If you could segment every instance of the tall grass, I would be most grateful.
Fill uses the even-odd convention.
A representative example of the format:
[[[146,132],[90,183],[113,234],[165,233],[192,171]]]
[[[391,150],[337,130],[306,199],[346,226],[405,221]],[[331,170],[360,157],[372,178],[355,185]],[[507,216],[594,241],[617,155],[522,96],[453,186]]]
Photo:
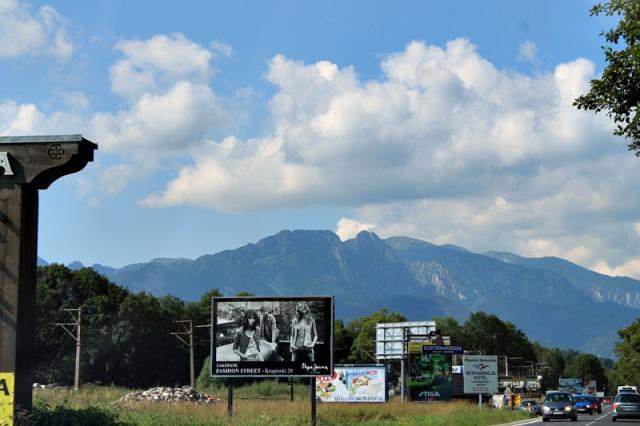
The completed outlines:
[[[263,382],[238,388],[234,392],[234,409],[232,418],[228,419],[226,399],[211,405],[197,405],[190,403],[161,403],[148,401],[127,403],[116,402],[130,389],[107,387],[89,387],[76,392],[69,390],[34,390],[35,406],[33,420],[35,425],[93,425],[116,426],[127,425],[162,426],[187,425],[191,426],[218,425],[303,425],[308,423],[310,418],[310,406],[308,394],[301,396],[308,388],[297,384],[296,401],[288,401],[289,389],[287,383]],[[456,402],[427,404],[403,403],[395,399],[385,403],[359,403],[355,404],[331,403],[317,403],[317,417],[319,425],[447,425],[474,426],[493,425],[528,418],[523,412],[506,410],[480,409],[474,404],[467,402]],[[218,397],[227,396],[217,393]]]

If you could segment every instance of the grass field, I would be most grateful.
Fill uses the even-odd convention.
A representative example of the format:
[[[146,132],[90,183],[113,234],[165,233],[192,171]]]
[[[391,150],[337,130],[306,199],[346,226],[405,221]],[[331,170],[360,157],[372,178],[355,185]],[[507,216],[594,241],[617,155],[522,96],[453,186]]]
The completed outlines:
[[[286,384],[272,383],[265,385],[261,383],[236,389],[234,393],[234,413],[230,420],[227,415],[226,389],[209,389],[203,391],[222,399],[219,403],[208,405],[197,405],[190,403],[168,403],[148,402],[120,403],[115,401],[132,390],[121,388],[88,386],[77,392],[70,390],[34,390],[34,412],[32,420],[34,425],[81,425],[85,426],[146,425],[150,426],[199,425],[300,425],[308,424],[310,416],[310,405],[306,386],[297,385],[294,402],[289,401],[289,388]],[[386,403],[330,404],[317,403],[317,421],[319,425],[451,425],[470,426],[493,425],[528,418],[524,413],[507,410],[479,409],[477,405],[466,402],[423,404],[404,404],[397,400],[392,400]]]

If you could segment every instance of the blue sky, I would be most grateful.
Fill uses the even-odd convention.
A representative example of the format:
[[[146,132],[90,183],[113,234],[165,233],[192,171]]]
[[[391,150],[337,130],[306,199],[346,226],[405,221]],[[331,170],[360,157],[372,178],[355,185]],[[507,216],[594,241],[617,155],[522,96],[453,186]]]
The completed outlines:
[[[591,1],[481,2],[383,1],[233,1],[147,2],[143,1],[31,2],[0,0],[0,135],[80,133],[99,145],[95,162],[76,175],[63,178],[41,193],[39,255],[49,261],[99,263],[118,267],[159,257],[195,257],[247,244],[283,229],[331,229],[345,239],[366,228],[382,236],[405,235],[441,244],[459,244],[473,251],[504,250],[527,256],[560,256],[604,273],[640,277],[640,196],[636,193],[640,162],[626,150],[626,142],[611,136],[612,124],[604,117],[576,110],[570,104],[603,69],[600,32],[614,24],[614,20],[588,16]]]

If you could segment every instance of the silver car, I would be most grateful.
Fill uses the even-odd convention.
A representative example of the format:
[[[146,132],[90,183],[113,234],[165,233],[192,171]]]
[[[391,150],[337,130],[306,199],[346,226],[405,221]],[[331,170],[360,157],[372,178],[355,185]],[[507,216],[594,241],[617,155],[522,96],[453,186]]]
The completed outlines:
[[[640,418],[640,395],[636,393],[626,392],[623,393],[619,393],[615,398],[612,404],[612,421],[615,421],[619,418]]]
[[[577,421],[577,413],[573,396],[567,392],[548,392],[545,397],[542,408],[542,419],[544,423],[552,419],[564,419],[568,418],[572,421]]]

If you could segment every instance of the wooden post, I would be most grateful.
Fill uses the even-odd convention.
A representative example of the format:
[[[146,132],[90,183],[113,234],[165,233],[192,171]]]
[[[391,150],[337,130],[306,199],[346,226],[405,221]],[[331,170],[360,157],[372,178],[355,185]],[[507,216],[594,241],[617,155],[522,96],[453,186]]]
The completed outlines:
[[[233,384],[231,382],[228,384],[228,388],[227,409],[227,413],[229,418],[231,418],[233,413]]]
[[[74,383],[74,390],[79,390],[80,386],[80,367],[81,345],[81,308],[78,308],[78,315],[77,321],[78,325],[77,328],[76,349],[75,370]]]
[[[311,411],[311,415],[310,422],[311,426],[316,426],[316,402],[317,404],[316,397],[316,378],[311,376],[310,381],[310,395]]]
[[[59,177],[82,170],[88,162],[93,160],[93,154],[97,146],[79,135],[61,136],[0,137],[0,242],[0,347],[0,373],[15,373],[15,389],[10,389],[14,394],[14,408],[28,410],[32,408],[34,316],[35,307],[38,213],[38,189],[45,189]],[[60,224],[73,233],[73,228],[61,217]]]
[[[294,402],[294,381],[293,377],[289,377],[290,389],[290,401]]]

